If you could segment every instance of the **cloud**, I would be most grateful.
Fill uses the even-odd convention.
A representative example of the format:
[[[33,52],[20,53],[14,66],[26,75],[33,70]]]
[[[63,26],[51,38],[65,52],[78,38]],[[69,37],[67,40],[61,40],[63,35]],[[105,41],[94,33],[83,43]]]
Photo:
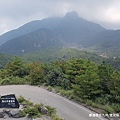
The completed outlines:
[[[33,20],[40,19],[51,16],[63,16],[69,11],[77,11],[79,16],[88,20],[91,21],[98,23],[106,27],[111,28],[117,29],[120,28],[120,13],[119,15],[120,7],[120,0],[0,0],[0,25],[1,29],[0,30],[0,34],[1,34],[6,31],[9,30],[16,28],[28,22]]]
[[[8,31],[7,26],[7,25],[3,23],[1,24],[0,25],[0,29],[1,27],[0,32],[0,33],[4,33]]]

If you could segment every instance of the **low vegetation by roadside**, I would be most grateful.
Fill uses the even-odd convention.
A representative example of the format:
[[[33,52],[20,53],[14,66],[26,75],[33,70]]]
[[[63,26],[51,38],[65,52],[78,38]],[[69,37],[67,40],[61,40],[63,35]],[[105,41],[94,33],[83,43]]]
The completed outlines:
[[[49,106],[45,106],[45,105],[41,103],[39,104],[35,104],[30,101],[25,99],[23,96],[19,96],[18,99],[19,102],[22,107],[21,108],[18,114],[19,114],[19,117],[23,117],[27,116],[29,118],[35,118],[33,119],[40,118],[44,118],[44,120],[63,120],[63,119],[59,117],[56,113],[56,109]]]

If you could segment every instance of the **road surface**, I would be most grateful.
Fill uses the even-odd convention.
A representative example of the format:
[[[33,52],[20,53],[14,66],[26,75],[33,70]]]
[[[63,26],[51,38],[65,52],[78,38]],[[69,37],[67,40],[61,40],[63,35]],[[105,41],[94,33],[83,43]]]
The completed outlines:
[[[10,85],[6,86],[0,86],[0,95],[10,94],[12,93],[16,95],[16,96],[20,96],[21,95],[25,97],[27,99],[31,99],[29,100],[35,103],[41,103],[41,102],[46,105],[48,105],[52,107],[56,108],[57,112],[58,115],[66,120],[104,120],[103,118],[91,117],[88,116],[94,113],[93,112],[80,105],[78,105],[78,104],[66,99],[66,98],[60,96],[51,92],[49,92],[46,90],[39,87],[26,85]]]

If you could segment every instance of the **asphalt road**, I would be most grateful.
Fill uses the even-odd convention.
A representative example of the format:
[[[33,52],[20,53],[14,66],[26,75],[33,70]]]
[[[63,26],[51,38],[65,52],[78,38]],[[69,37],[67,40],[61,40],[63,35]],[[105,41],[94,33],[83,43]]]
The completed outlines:
[[[31,99],[29,100],[35,103],[41,103],[41,102],[46,105],[48,105],[52,107],[56,108],[57,112],[57,114],[61,117],[66,119],[64,120],[104,120],[104,119],[100,117],[101,118],[95,117],[89,117],[90,114],[94,114],[93,112],[80,105],[69,100],[51,92],[49,92],[46,90],[39,87],[32,86],[26,85],[9,85],[11,86],[7,85],[9,86],[0,86],[0,95],[3,95],[12,93],[16,95],[16,96],[20,96],[21,95],[25,97],[27,99]]]

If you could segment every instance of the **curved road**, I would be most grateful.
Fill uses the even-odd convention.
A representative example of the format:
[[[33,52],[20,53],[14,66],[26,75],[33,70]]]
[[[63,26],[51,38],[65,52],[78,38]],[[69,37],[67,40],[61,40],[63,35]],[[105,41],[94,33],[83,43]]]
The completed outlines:
[[[91,117],[89,117],[89,114],[93,114],[93,112],[89,110],[82,106],[78,105],[78,104],[68,100],[67,99],[60,96],[51,92],[49,92],[46,90],[39,87],[32,86],[26,85],[9,85],[11,86],[7,85],[9,86],[0,86],[0,95],[3,95],[13,93],[17,95],[15,96],[19,96],[21,95],[25,97],[27,99],[31,99],[29,100],[35,103],[39,103],[42,102],[43,104],[48,105],[52,107],[56,108],[58,115],[62,117],[63,118],[65,118],[65,120],[104,120],[103,118]]]

